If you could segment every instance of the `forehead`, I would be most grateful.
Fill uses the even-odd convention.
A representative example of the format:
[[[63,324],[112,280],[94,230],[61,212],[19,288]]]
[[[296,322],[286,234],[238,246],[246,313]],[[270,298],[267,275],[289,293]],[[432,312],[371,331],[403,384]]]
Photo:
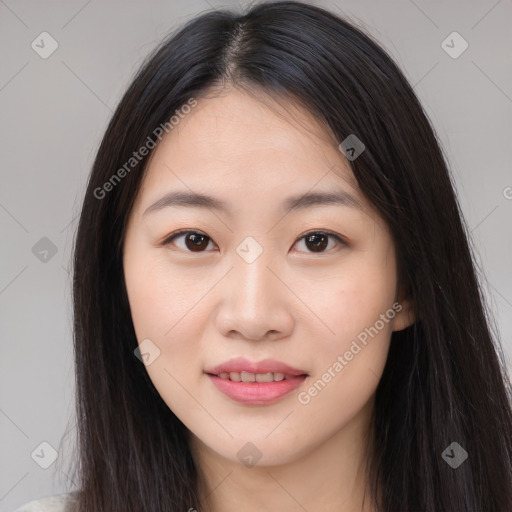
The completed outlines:
[[[296,192],[304,192],[311,189],[345,189],[363,201],[348,162],[339,150],[332,134],[315,116],[293,103],[277,103],[268,97],[256,97],[251,94],[234,89],[213,96],[198,98],[197,103],[187,114],[182,114],[177,123],[162,139],[149,159],[140,194],[146,205],[152,199],[175,186],[195,192],[204,192],[240,201],[240,196],[258,198],[262,201]]]

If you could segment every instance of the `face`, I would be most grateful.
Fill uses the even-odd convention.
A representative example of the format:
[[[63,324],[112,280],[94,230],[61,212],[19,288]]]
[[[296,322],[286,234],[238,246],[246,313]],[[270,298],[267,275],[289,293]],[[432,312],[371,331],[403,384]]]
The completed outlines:
[[[358,188],[347,161],[325,129],[310,114],[293,107],[279,112],[252,96],[233,89],[215,97],[203,98],[167,133],[153,153],[129,219],[124,246],[124,273],[133,322],[141,352],[148,353],[145,369],[164,401],[202,446],[233,462],[243,462],[247,455],[260,458],[258,464],[275,465],[293,461],[355,425],[362,429],[386,361],[391,333],[409,324],[407,304],[399,301],[395,252],[391,235]],[[210,196],[223,205],[181,201],[160,201],[165,195],[177,192]],[[294,201],[294,197],[314,193],[337,194],[339,201]]]

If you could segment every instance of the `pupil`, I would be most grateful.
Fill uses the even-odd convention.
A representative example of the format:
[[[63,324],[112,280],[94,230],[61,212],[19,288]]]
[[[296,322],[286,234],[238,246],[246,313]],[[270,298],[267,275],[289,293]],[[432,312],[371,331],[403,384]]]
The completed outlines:
[[[312,252],[318,252],[320,251],[316,251],[317,249],[324,250],[327,245],[327,236],[322,234],[311,234],[306,237],[306,243],[310,243],[313,242],[313,246],[316,250]],[[322,241],[317,241],[315,244],[313,241],[318,238],[322,238]]]
[[[193,234],[189,234],[186,238],[187,242],[191,239],[193,245],[191,246],[187,243],[187,247],[192,250],[197,249],[201,249],[207,246],[208,244],[204,244],[204,243],[207,238],[206,236],[195,233],[191,233]],[[204,245],[204,247],[201,246]]]

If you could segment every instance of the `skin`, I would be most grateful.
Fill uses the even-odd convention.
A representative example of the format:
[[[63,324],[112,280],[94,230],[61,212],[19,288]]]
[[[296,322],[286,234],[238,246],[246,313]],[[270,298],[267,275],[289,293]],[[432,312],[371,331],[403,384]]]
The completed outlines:
[[[130,215],[124,243],[124,270],[133,323],[139,343],[149,338],[161,354],[145,368],[164,401],[190,431],[190,446],[202,477],[203,506],[212,511],[239,511],[242,502],[246,511],[276,510],[299,511],[372,511],[368,499],[362,504],[367,485],[363,470],[367,454],[365,448],[377,386],[385,364],[392,331],[403,329],[414,321],[412,309],[397,287],[396,259],[392,235],[358,188],[350,167],[332,135],[309,113],[288,102],[286,110],[250,94],[229,87],[213,97],[198,99],[198,104],[163,139],[150,158],[143,182]],[[255,361],[271,357],[310,374],[298,390],[270,405],[241,405],[218,391],[203,370],[239,355]],[[307,405],[298,401],[298,393],[306,391],[348,350],[356,336],[371,326],[398,300],[402,308]],[[334,205],[315,206],[283,215],[278,208],[286,197],[306,192],[341,188],[356,198],[362,208]],[[200,192],[217,197],[229,204],[233,215],[197,208],[171,206],[144,216],[144,211],[167,192],[176,190]],[[348,246],[330,237],[323,252],[316,252],[303,236],[315,230],[328,230],[345,237]],[[189,250],[193,243],[184,235],[165,245],[163,241],[179,229],[195,230],[208,236],[200,253]],[[235,249],[249,235],[262,247],[263,253],[249,265]],[[245,466],[236,453],[249,441],[262,453],[257,465]]]

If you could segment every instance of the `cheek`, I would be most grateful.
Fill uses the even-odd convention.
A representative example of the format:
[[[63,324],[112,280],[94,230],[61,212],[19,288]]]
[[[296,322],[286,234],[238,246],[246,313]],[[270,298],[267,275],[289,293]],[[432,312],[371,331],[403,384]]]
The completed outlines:
[[[185,321],[188,314],[204,292],[202,283],[188,274],[185,279],[182,273],[170,271],[169,264],[165,259],[165,253],[154,251],[132,253],[125,263],[125,280],[132,317],[138,341],[145,337],[153,338],[159,344],[165,340],[173,337],[173,332]]]
[[[311,391],[311,398],[322,395],[316,402],[318,407],[331,400],[344,402],[351,407],[361,406],[375,390],[386,362],[393,325],[396,284],[396,275],[394,261],[374,252],[361,254],[356,254],[343,271],[324,291],[317,305],[322,319],[331,330],[330,334],[322,339],[316,346],[315,379],[317,383]]]
[[[144,338],[159,340],[164,332],[165,324],[172,321],[174,316],[170,297],[163,282],[159,277],[159,271],[148,261],[140,258],[125,266],[125,278],[132,319],[137,338],[139,342]]]
[[[342,428],[359,413],[375,392],[386,363],[392,330],[392,322],[395,312],[392,308],[394,295],[371,286],[360,288],[356,286],[349,290],[338,291],[335,298],[338,309],[329,317],[335,333],[329,341],[323,340],[315,346],[314,372],[308,380],[306,388],[296,397],[304,419],[303,427],[312,431],[323,431],[328,424],[330,430],[336,431]]]
[[[368,287],[360,289],[356,287],[350,290],[338,291],[333,298],[336,308],[331,311],[330,316],[326,321],[335,333],[323,339],[323,343],[317,346],[315,370],[315,376],[326,382],[333,382],[332,391],[335,393],[339,392],[347,396],[367,395],[377,385],[383,370],[387,357],[395,312],[393,308],[393,294],[388,293]]]
[[[158,261],[145,261],[141,258],[137,266],[127,265],[125,274],[132,319],[138,343],[148,339],[152,341],[149,346],[158,354],[145,369],[158,392],[169,408],[180,416],[184,414],[194,414],[200,412],[200,407],[191,398],[188,390],[195,389],[200,373],[200,369],[197,363],[201,337],[199,330],[201,326],[193,306],[201,296],[200,292],[188,283],[188,289],[182,280],[170,278]]]
[[[332,329],[329,338],[336,347],[341,349],[354,338],[366,329],[371,327],[394,304],[396,291],[396,274],[393,263],[389,264],[378,257],[366,257],[355,254],[352,260],[343,270],[318,296],[317,308],[325,322]],[[383,330],[390,334],[392,327],[392,321],[384,328],[379,322],[379,330]]]
[[[177,273],[170,272],[168,264],[161,254],[140,251],[139,255],[133,251],[125,262],[125,279],[133,324],[138,342],[149,339],[158,347],[160,354],[151,365],[147,366],[148,373],[154,382],[162,383],[162,379],[168,381],[167,385],[175,386],[165,369],[181,381],[183,375],[186,379],[193,378],[191,370],[196,360],[199,348],[201,323],[198,317],[201,313],[200,303],[207,290],[207,283],[192,280]]]

